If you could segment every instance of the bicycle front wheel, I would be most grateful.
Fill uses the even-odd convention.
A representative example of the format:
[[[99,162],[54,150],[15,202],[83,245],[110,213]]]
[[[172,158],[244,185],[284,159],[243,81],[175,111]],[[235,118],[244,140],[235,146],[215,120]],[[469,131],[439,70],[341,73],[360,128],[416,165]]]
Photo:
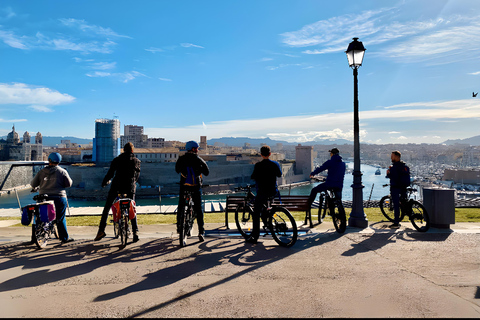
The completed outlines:
[[[345,210],[341,201],[342,200],[334,200],[332,199],[329,204],[330,208],[330,213],[335,228],[338,233],[344,233],[346,229],[346,215]]]
[[[287,209],[283,207],[275,207],[271,209],[271,210],[268,224],[273,237],[276,242],[281,246],[286,247],[290,247],[294,245],[297,240],[298,234],[297,226],[295,221],[293,217]]]
[[[379,204],[381,212],[389,221],[394,222],[394,212],[392,200],[390,195],[388,195],[383,197],[382,197]]]
[[[411,206],[410,220],[415,229],[420,232],[425,232],[429,229],[430,225],[429,217],[427,212],[423,205],[417,201],[413,200],[411,203],[412,207]]]
[[[248,239],[251,235],[253,228],[253,209],[249,206],[239,205],[236,210],[235,213],[235,222],[238,230],[241,235],[246,239]]]

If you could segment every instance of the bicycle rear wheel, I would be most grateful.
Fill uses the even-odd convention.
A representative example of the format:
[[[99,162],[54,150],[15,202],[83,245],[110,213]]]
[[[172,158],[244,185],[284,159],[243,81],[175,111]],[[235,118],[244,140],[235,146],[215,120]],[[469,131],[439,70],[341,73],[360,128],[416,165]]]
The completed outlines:
[[[268,219],[268,224],[274,240],[281,246],[286,247],[290,247],[294,245],[296,241],[298,236],[298,232],[296,223],[293,217],[287,209],[283,207],[275,207],[271,209],[270,215]]]
[[[325,196],[323,192],[321,193],[320,194],[319,200],[318,217],[318,223],[321,224],[326,215],[327,209],[325,205],[326,201],[325,200]]]
[[[35,242],[38,248],[40,249],[45,248],[48,242],[49,238],[49,234],[48,230],[49,228],[48,223],[37,221],[35,231]]]
[[[128,235],[127,232],[127,222],[124,215],[122,213],[120,218],[118,222],[119,231],[121,243],[122,246],[126,246],[127,242]]]
[[[429,229],[430,225],[429,217],[427,212],[423,205],[417,201],[413,200],[411,203],[412,207],[410,215],[410,220],[415,229],[420,232],[425,232]]]
[[[338,233],[344,233],[346,229],[346,214],[342,203],[341,200],[335,200],[331,199],[329,205],[330,209],[330,213],[335,228]]]
[[[235,222],[238,230],[241,235],[246,239],[250,237],[253,230],[253,209],[249,206],[239,205],[236,210],[235,213]]]

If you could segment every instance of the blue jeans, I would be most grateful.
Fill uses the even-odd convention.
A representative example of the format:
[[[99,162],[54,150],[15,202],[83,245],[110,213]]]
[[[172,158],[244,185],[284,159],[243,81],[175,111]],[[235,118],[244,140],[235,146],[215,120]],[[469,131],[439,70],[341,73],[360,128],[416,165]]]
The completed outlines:
[[[67,203],[67,199],[66,197],[56,196],[49,196],[47,200],[53,200],[54,202],[55,209],[56,213],[56,221],[59,238],[62,241],[66,241],[69,237],[67,230],[66,215]]]

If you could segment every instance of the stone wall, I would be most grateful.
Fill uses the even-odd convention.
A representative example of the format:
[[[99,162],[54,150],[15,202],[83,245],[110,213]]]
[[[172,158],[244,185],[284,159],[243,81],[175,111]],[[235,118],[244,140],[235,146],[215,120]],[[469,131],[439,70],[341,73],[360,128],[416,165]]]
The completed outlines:
[[[9,189],[22,187],[26,185],[29,185],[34,176],[43,166],[26,166],[14,167],[10,173],[2,189],[2,191]],[[0,185],[2,184],[11,167],[11,164],[0,164]]]

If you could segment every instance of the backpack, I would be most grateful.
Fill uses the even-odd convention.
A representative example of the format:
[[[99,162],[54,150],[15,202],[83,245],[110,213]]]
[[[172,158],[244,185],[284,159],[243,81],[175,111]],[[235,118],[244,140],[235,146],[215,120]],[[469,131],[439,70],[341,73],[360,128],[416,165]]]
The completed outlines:
[[[193,169],[194,168],[189,166],[185,169],[187,170],[187,174],[185,177],[182,173],[182,175],[185,179],[185,181],[184,185],[189,186],[196,186],[200,184],[201,175],[199,176],[195,175],[195,173]]]
[[[400,182],[403,187],[407,187],[410,186],[410,171],[409,167],[405,164],[401,170],[400,177]]]

